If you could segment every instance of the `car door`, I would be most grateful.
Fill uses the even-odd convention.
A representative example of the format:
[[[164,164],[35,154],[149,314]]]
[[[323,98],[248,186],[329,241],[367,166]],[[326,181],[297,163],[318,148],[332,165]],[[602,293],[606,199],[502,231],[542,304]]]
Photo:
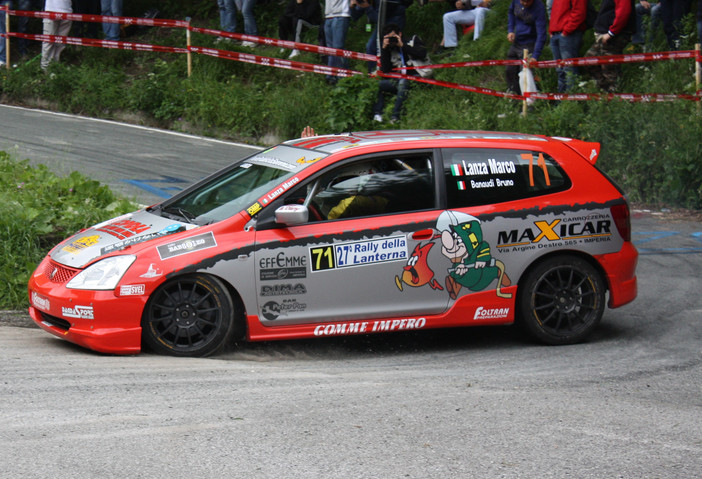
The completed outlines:
[[[437,192],[437,178],[432,149],[354,158],[334,166],[306,181],[265,210],[259,219],[260,228],[256,233],[255,265],[259,307],[258,317],[267,326],[316,322],[437,314],[447,310],[448,297],[439,281],[445,273],[436,276],[430,265],[441,255],[434,226],[440,213]],[[309,221],[292,226],[272,225],[273,210],[285,204],[304,204],[309,212]]]

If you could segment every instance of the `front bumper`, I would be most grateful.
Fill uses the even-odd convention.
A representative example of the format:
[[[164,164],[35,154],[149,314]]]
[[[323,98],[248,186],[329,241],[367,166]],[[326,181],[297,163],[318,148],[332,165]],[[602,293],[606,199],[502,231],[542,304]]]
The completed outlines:
[[[99,352],[117,354],[138,354],[141,350],[141,315],[147,298],[143,296],[117,296],[114,291],[95,291],[66,289],[65,281],[57,282],[49,278],[45,273],[46,259],[39,266],[30,279],[28,289],[30,304],[29,313],[34,322],[42,329],[58,337],[79,345]]]

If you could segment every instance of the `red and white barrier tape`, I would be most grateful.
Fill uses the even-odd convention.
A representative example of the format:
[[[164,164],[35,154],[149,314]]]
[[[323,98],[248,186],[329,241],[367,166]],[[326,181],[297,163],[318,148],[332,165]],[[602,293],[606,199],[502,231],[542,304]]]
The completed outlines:
[[[191,52],[214,57],[239,61],[254,64],[273,67],[314,73],[344,77],[360,74],[363,74],[357,71],[326,66],[327,65],[312,64],[277,58],[266,57],[245,53],[193,46],[189,48]]]
[[[572,100],[576,101],[595,100],[608,100],[619,99],[624,101],[637,102],[659,102],[672,101],[680,99],[694,101],[702,101],[702,91],[697,92],[697,95],[685,94],[639,94],[617,93],[600,94],[594,93],[572,94],[530,93],[523,95],[514,94],[490,89],[437,80],[411,75],[406,75],[398,73],[383,73],[379,72],[379,76],[388,78],[401,79],[406,79],[418,82],[449,88],[498,97],[513,99],[522,101],[527,99],[554,100]]]
[[[377,56],[340,49],[301,43],[258,36],[226,32],[218,30],[193,27],[189,27],[192,32],[223,37],[243,41],[247,41],[263,45],[302,50],[323,55],[339,56],[345,58],[376,62]]]
[[[22,38],[44,42],[96,47],[136,51],[148,51],[184,54],[189,52],[187,48],[174,47],[118,41],[102,40],[86,38],[71,37],[39,34],[26,34],[11,32],[6,35],[11,37]]]
[[[102,23],[112,23],[130,25],[167,27],[188,28],[190,22],[177,20],[152,19],[133,17],[123,17],[81,14],[39,11],[8,10],[9,15],[15,16],[29,17],[56,20],[65,20]]]

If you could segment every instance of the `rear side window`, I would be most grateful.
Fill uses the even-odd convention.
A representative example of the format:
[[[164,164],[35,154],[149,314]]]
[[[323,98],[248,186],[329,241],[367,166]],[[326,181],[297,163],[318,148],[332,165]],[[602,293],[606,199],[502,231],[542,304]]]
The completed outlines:
[[[444,173],[446,181],[448,208],[455,208],[490,204],[532,197],[564,190],[569,188],[571,183],[564,171],[553,158],[541,152],[522,150],[463,148],[463,149],[443,149]]]

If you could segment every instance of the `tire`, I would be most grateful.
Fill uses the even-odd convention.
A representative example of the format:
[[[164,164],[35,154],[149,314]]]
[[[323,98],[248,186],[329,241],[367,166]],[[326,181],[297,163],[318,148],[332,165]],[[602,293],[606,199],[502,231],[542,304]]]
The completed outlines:
[[[233,338],[235,331],[235,315],[234,305],[230,293],[222,282],[216,278],[204,275],[190,275],[171,279],[160,286],[149,299],[142,318],[142,331],[144,343],[157,353],[180,356],[202,357],[215,353]]]
[[[520,286],[518,296],[518,308],[522,325],[536,339],[546,344],[555,345],[573,344],[583,341],[599,323],[603,314],[605,302],[605,284],[599,271],[585,260],[574,256],[557,256],[546,259],[528,272]]]

